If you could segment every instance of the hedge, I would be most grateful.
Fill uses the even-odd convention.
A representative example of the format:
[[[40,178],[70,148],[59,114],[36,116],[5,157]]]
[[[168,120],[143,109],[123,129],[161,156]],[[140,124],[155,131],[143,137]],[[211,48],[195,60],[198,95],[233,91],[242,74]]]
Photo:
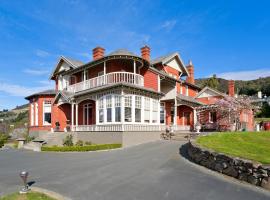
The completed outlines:
[[[47,147],[49,146],[42,146],[41,149],[43,151],[47,151],[64,152],[72,152],[70,151],[79,152],[92,151],[103,150],[110,149],[121,148],[122,146],[122,144],[101,144],[99,145],[78,146],[65,146],[61,147],[57,146]]]

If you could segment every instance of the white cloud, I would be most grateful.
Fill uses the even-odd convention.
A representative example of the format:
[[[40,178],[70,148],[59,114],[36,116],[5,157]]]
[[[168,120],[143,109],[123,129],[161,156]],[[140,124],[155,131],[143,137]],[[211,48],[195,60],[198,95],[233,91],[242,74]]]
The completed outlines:
[[[42,75],[46,75],[50,72],[47,70],[33,69],[26,69],[22,72],[32,75],[38,75],[36,76]]]
[[[228,72],[226,72],[218,74],[217,73],[217,77],[224,78],[224,79],[241,80],[252,80],[257,79],[261,77],[266,77],[270,76],[270,69],[257,69],[259,70],[242,71]]]
[[[21,85],[5,83],[0,83],[0,92],[3,92],[8,94],[12,96],[23,97],[25,97],[34,93],[39,92],[45,90],[54,88],[53,83],[51,82],[46,83],[48,84],[43,84],[42,86],[30,87],[23,86]]]
[[[37,51],[36,49],[36,54],[38,57],[42,57],[42,58],[46,57],[50,55],[50,53],[46,51],[38,49]]]
[[[161,26],[161,28],[166,30],[169,31],[173,29],[177,22],[176,20],[168,20],[164,22]]]

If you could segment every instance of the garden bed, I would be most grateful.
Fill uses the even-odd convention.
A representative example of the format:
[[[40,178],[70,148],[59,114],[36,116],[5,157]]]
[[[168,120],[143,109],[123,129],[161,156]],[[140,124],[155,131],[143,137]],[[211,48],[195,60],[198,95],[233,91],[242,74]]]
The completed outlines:
[[[41,151],[45,151],[62,152],[80,152],[95,151],[102,150],[113,149],[120,148],[123,146],[120,144],[99,144],[97,145],[78,146],[65,146],[61,147],[59,146],[54,146],[50,147],[44,146],[41,147]]]

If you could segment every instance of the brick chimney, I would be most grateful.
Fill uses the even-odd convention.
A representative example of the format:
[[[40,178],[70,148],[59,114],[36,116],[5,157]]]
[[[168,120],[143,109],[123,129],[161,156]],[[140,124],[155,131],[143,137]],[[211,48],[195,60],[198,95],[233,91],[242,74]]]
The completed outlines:
[[[234,80],[229,80],[228,83],[228,92],[229,96],[234,97],[235,95],[235,84]]]
[[[193,84],[195,84],[194,75],[194,67],[191,60],[190,59],[188,66],[186,66],[186,67],[188,71],[189,75],[186,79],[186,82]]]
[[[97,46],[99,47],[97,47],[92,50],[93,54],[93,60],[96,60],[101,58],[104,57],[105,49],[101,47]]]
[[[145,45],[145,46],[141,48],[141,57],[146,60],[150,62],[150,47],[149,47]]]

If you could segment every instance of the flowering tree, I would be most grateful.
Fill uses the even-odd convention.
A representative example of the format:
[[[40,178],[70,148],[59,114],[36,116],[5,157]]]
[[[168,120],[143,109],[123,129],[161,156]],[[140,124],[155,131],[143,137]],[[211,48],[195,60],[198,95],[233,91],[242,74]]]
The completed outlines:
[[[226,96],[223,98],[218,100],[215,104],[217,105],[218,117],[218,122],[220,127],[226,130],[239,130],[240,126],[240,114],[245,111],[249,111],[253,109],[251,103],[248,98],[244,97],[239,98],[229,97],[231,96]]]
[[[228,96],[225,96],[225,97],[216,101],[215,104],[204,106],[202,110],[199,110],[199,112],[207,114],[209,112],[216,112],[216,124],[218,129],[227,131],[228,130],[239,130],[240,128],[240,117],[241,113],[247,111],[251,111],[253,108],[249,99],[245,97],[237,98],[232,97]]]

